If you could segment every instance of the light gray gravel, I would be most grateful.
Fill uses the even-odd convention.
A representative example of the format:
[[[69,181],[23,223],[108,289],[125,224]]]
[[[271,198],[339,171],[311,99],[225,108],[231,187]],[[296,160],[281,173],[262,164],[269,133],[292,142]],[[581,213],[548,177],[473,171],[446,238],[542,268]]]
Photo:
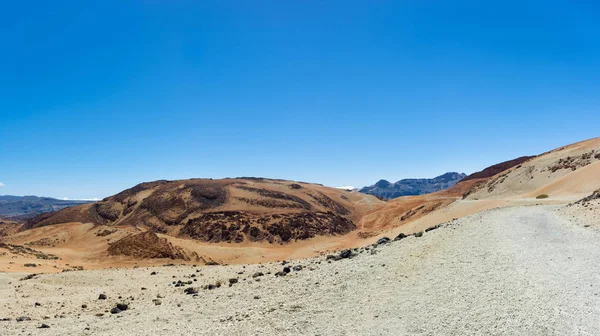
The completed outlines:
[[[0,322],[0,335],[298,335],[597,335],[600,329],[600,232],[573,223],[554,212],[555,207],[532,206],[489,210],[454,222],[417,238],[412,237],[377,248],[374,256],[368,251],[350,260],[327,262],[323,257],[292,262],[310,267],[281,278],[266,274],[259,283],[250,280],[254,271],[273,272],[283,269],[281,264],[202,267],[196,286],[240,276],[240,282],[230,287],[225,286],[211,291],[201,289],[198,298],[182,294],[183,287],[174,288],[168,283],[196,272],[192,267],[167,267],[75,272],[42,276],[28,281],[14,281],[20,275],[0,273],[0,318],[11,317],[12,321]],[[129,310],[117,315],[94,316],[117,303],[117,295],[134,297]],[[99,292],[106,292],[110,298],[103,303],[95,300]],[[22,315],[31,316],[33,321],[17,322],[13,319]],[[164,296],[158,306],[152,302],[158,293]],[[35,329],[42,323],[48,324],[50,329]],[[159,275],[149,276],[151,271],[158,271]]]

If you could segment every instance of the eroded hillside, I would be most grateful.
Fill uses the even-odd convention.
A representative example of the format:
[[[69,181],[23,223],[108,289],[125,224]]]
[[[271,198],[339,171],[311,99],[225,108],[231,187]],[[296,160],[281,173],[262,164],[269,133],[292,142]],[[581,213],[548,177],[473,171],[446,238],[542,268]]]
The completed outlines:
[[[253,178],[249,179],[226,179],[220,180],[196,179],[177,181],[159,181],[141,184],[93,204],[66,209],[53,214],[41,215],[28,222],[21,230],[26,230],[51,225],[71,222],[92,223],[96,225],[139,227],[175,237],[185,237],[207,242],[225,242],[240,243],[244,241],[278,243],[284,243],[296,240],[303,240],[323,235],[338,235],[348,233],[356,228],[355,222],[366,211],[380,202],[372,197],[305,183]],[[358,202],[371,197],[368,202]]]

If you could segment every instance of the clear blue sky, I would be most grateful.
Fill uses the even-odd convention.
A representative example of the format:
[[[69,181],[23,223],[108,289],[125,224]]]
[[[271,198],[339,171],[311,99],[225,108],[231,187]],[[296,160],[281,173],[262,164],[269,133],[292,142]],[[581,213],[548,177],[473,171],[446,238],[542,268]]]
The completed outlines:
[[[4,4],[0,17],[0,160],[0,194],[28,194],[74,198],[106,197],[143,181],[195,177],[260,176],[316,182],[332,186],[371,184],[382,178],[393,181],[408,177],[431,177],[449,171],[472,172],[506,159],[537,153],[600,134],[600,5],[593,1],[344,1],[102,1],[96,2],[62,1]]]

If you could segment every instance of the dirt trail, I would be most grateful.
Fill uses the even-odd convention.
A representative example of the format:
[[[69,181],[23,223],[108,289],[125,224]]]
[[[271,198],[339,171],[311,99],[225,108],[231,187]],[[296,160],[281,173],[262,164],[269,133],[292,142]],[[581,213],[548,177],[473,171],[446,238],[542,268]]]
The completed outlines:
[[[190,335],[195,334],[218,335],[291,335],[295,334],[332,335],[594,335],[600,328],[600,265],[600,232],[571,221],[555,212],[556,206],[522,206],[489,210],[454,221],[450,224],[424,234],[421,238],[411,237],[378,247],[376,255],[367,251],[353,258],[329,263],[322,257],[295,261],[290,265],[303,264],[305,268],[280,278],[268,273],[282,270],[281,264],[220,266],[193,268],[189,266],[101,270],[45,275],[21,282],[17,273],[0,274],[0,318],[9,317],[12,321],[0,322],[0,334],[72,335]],[[194,287],[238,276],[239,283],[209,291],[201,289],[197,297],[183,294],[183,287],[173,287],[168,284],[191,274],[198,274]],[[95,316],[118,303],[117,296],[134,297],[129,310],[116,315]],[[266,273],[258,283],[250,275],[257,271]],[[29,316],[34,321],[16,322],[15,318],[22,315]],[[108,293],[107,301],[96,300],[99,293]],[[162,305],[154,305],[152,301],[160,293]],[[50,329],[35,329],[42,323],[48,324]]]

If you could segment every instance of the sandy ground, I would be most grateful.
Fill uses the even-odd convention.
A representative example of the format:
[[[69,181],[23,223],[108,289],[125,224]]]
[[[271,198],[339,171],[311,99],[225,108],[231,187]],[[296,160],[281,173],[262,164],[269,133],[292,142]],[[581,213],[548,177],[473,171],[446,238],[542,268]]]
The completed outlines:
[[[25,274],[0,272],[0,319],[10,317],[11,321],[0,321],[0,335],[292,335],[296,334],[321,335],[595,335],[600,328],[600,265],[600,233],[554,211],[558,207],[545,205],[504,208],[489,210],[454,221],[419,238],[411,237],[359,253],[355,258],[329,262],[323,257],[294,261],[289,266],[304,265],[303,269],[277,278],[272,274],[283,269],[282,263],[224,266],[181,266],[83,271],[41,275],[29,280],[19,281]],[[192,281],[192,287],[201,287],[221,280],[226,284],[229,278],[239,278],[239,283],[210,290],[200,289],[197,296],[183,294],[183,289],[190,286],[174,287],[172,281]],[[129,303],[129,310],[116,314],[106,312],[120,302]],[[16,322],[18,316],[29,316],[32,321]],[[108,296],[108,300],[96,300],[101,292]],[[257,271],[265,273],[263,277],[251,277]],[[162,304],[157,305],[153,302],[159,295]],[[37,329],[43,322],[51,328]]]
[[[561,208],[556,210],[561,215],[577,222],[584,226],[589,227],[600,230],[600,199],[595,199],[585,202],[577,202]]]

